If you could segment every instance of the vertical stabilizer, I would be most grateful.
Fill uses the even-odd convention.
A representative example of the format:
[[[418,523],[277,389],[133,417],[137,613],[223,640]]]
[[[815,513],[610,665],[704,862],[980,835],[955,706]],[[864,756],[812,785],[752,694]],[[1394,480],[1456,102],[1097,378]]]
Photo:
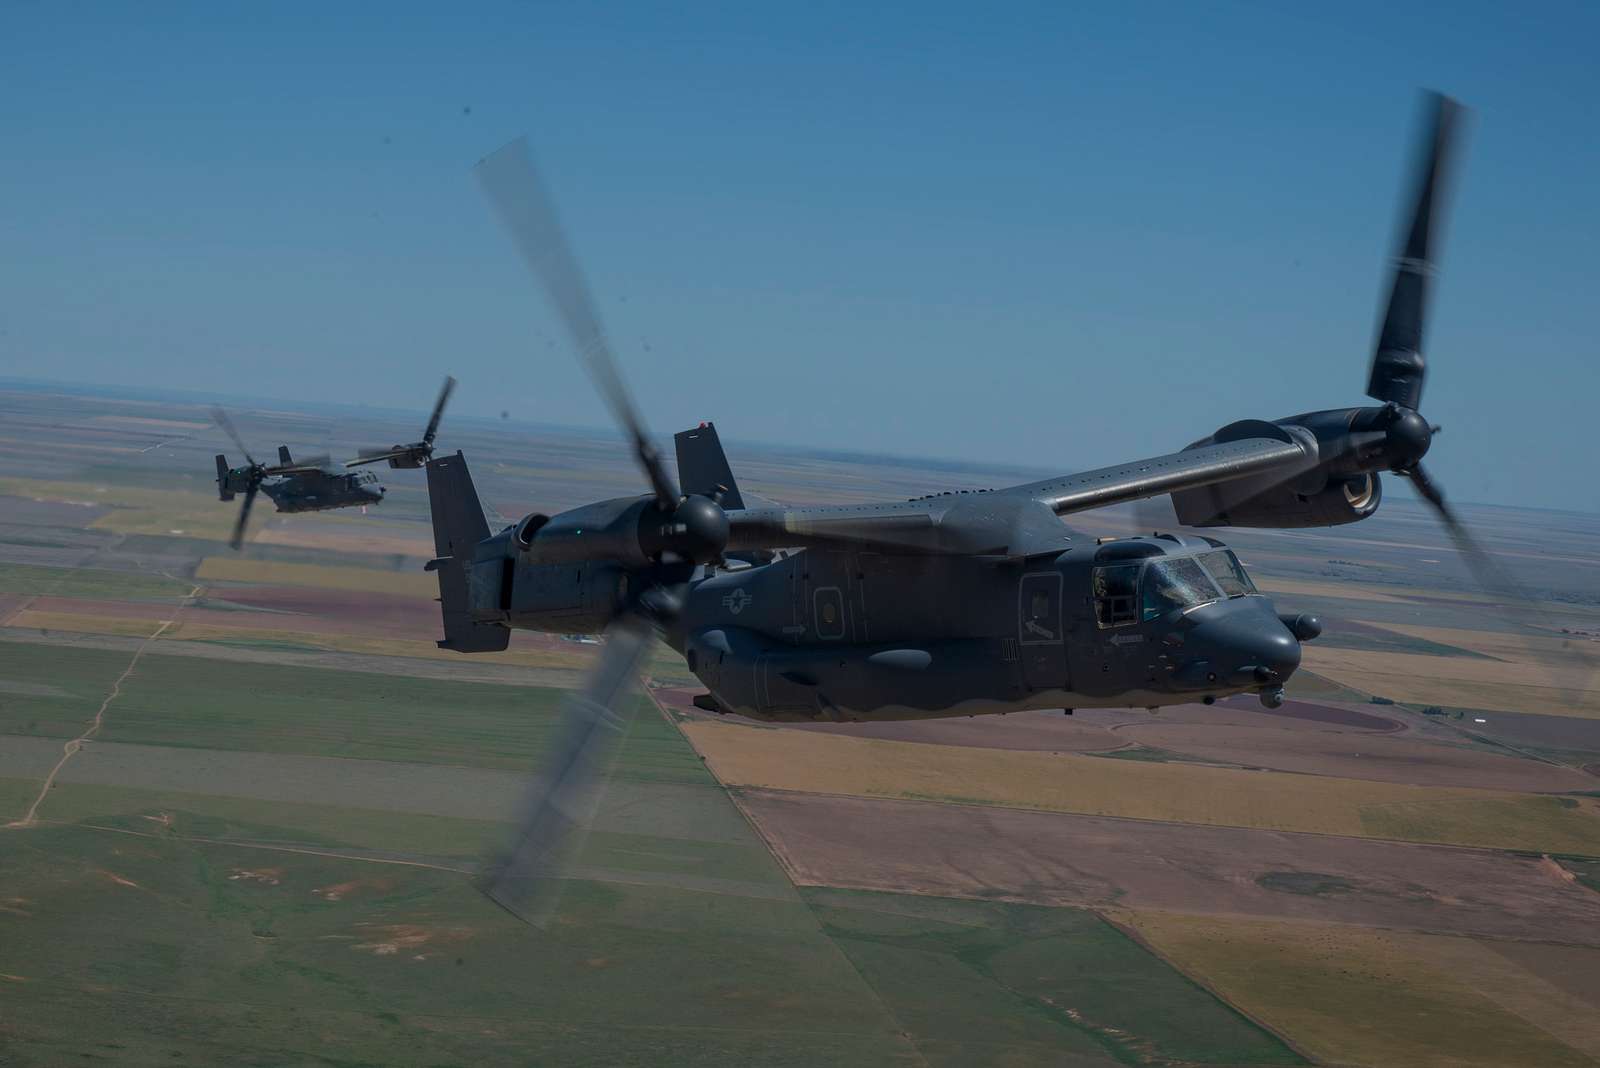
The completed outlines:
[[[729,465],[713,423],[703,422],[697,428],[677,433],[675,439],[679,480],[684,493],[712,496],[719,487],[725,487],[720,502],[725,509],[740,510],[746,507]]]
[[[477,623],[471,613],[468,578],[477,544],[489,537],[488,524],[463,455],[459,451],[453,455],[431,459],[426,466],[436,556],[426,567],[438,575],[444,635],[437,646],[465,653],[506,650],[509,642],[509,630],[501,625]]]
[[[224,454],[215,454],[215,460],[217,475],[217,481],[219,496],[222,501],[230,501],[234,498],[235,494],[230,485],[230,469]]]

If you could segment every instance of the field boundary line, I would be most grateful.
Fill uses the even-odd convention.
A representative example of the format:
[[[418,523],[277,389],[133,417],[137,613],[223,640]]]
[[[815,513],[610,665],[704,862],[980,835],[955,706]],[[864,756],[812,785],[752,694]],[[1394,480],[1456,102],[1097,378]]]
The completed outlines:
[[[336,850],[243,840],[223,839],[173,833],[155,833],[91,823],[61,820],[42,819],[35,822],[70,827],[78,827],[95,831],[139,837],[160,841],[179,841],[187,844],[232,847],[317,856],[359,862],[413,867],[455,874],[474,875],[474,870],[423,861],[341,852]]]
[[[810,902],[799,892],[801,884],[785,859],[759,824],[740,802],[735,790],[721,780],[668,707],[661,702],[647,675],[640,680],[642,689],[656,710],[672,727],[692,752],[699,755],[707,772],[722,790],[724,795],[776,863],[827,944],[870,994],[895,1029],[894,1034],[924,1068],[932,1067],[910,1031],[882,994],[832,936],[827,933]]]
[[[1299,1045],[1282,1030],[1270,1024],[1225,996],[1216,986],[1203,975],[1182,966],[1175,960],[1163,953],[1132,924],[1117,915],[1117,909],[1090,908],[1091,912],[1104,923],[1165,964],[1180,976],[1214,998],[1217,1002],[1283,1043],[1287,1048],[1310,1064],[1318,1063],[1310,1053]],[[1141,910],[1123,909],[1122,913],[1133,913]]]
[[[196,584],[185,597],[173,614],[174,618],[162,621],[155,631],[144,639],[134,653],[127,666],[114,682],[110,691],[100,705],[92,721],[83,733],[65,743],[61,757],[46,777],[39,792],[23,817],[5,824],[4,828],[27,828],[37,824],[37,811],[48,795],[63,768],[102,727],[107,710],[121,693],[122,684],[131,676],[144,652],[177,622],[184,609],[193,603],[204,587]]]
[[[1224,823],[1196,823],[1158,818],[1085,812],[969,800],[943,799],[933,797],[803,790],[750,784],[726,784],[719,781],[725,790],[763,793],[808,798],[827,798],[954,807],[981,810],[1000,810],[1072,818],[1107,820],[1185,828],[1228,830],[1256,833],[1340,839],[1345,841],[1375,843],[1421,848],[1533,857],[1546,853],[1586,860],[1600,860],[1600,855],[1515,847],[1492,846],[1372,836],[1341,834],[1335,832],[1259,827]],[[1553,797],[1558,795],[1529,794],[1529,798]]]

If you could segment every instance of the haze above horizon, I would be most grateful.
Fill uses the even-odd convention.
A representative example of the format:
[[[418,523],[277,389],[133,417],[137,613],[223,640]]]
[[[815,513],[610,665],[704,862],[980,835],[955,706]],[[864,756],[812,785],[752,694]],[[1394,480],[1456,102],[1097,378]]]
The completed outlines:
[[[1455,4],[1443,20],[1423,6],[1355,5],[1314,12],[1237,4],[1102,10],[1016,4],[996,13],[957,5],[655,8],[625,3],[604,10],[490,5],[467,17],[411,4],[386,6],[382,20],[295,4],[248,11],[13,5],[0,13],[8,107],[0,111],[0,208],[9,251],[0,266],[0,375],[425,409],[446,371],[462,379],[453,412],[600,428],[610,420],[470,180],[474,161],[526,131],[556,194],[642,411],[658,437],[709,418],[731,439],[1074,470],[1170,451],[1230,421],[1360,403],[1421,85],[1446,91],[1474,109],[1431,322],[1425,415],[1445,426],[1428,464],[1456,500],[1600,511],[1585,434],[1600,383],[1590,311],[1600,219],[1591,191],[1600,145],[1589,133],[1600,73],[1588,54],[1600,8],[1556,4],[1529,14],[1486,4]]]

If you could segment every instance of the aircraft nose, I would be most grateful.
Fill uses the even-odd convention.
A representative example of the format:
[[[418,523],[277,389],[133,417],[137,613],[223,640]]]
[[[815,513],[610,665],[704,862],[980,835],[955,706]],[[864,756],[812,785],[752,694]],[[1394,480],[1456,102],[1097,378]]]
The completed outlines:
[[[1265,682],[1283,682],[1300,666],[1302,655],[1301,643],[1275,617],[1269,622],[1261,625],[1260,632],[1252,643],[1258,678]]]
[[[1175,681],[1184,688],[1202,689],[1208,686],[1281,686],[1299,667],[1301,660],[1301,643],[1265,603],[1253,604],[1258,597],[1228,602],[1207,618],[1197,619],[1183,646],[1190,658],[1176,673]]]

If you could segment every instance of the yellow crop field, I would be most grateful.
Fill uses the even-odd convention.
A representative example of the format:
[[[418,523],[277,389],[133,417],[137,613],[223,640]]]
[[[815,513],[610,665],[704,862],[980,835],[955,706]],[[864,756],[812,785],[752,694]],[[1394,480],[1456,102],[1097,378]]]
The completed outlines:
[[[1468,938],[1389,931],[1341,925],[1118,911],[1107,915],[1134,930],[1159,953],[1254,1018],[1278,1031],[1315,1059],[1332,1065],[1509,1068],[1592,1065],[1600,1052],[1600,1012],[1483,943]],[[1600,950],[1585,950],[1589,968],[1600,967]]]
[[[714,774],[727,785],[862,796],[965,802],[1106,816],[1467,845],[1600,855],[1600,798],[1565,799],[1500,791],[1416,786],[1287,773],[1116,760],[1073,754],[944,746],[697,721],[681,725]]]
[[[169,535],[223,541],[230,537],[236,518],[222,502],[213,500],[200,505],[175,503],[153,507],[118,507],[93,521],[90,527],[122,534]]]
[[[1579,687],[1600,684],[1575,667],[1523,659],[1489,659],[1339,648],[1308,643],[1303,650],[1303,665],[1317,674],[1351,688],[1408,703],[1587,717],[1600,716],[1600,694]]]
[[[1600,641],[1559,635],[1552,632],[1547,636],[1528,636],[1497,632],[1444,627],[1386,623],[1369,625],[1397,633],[1453,646],[1500,659],[1526,663],[1546,664],[1578,684],[1584,682],[1588,673],[1600,669]]]
[[[69,632],[138,637],[149,637],[161,627],[163,620],[99,616],[66,612],[47,612],[25,609],[13,615],[6,625],[10,627]],[[168,611],[175,611],[175,606]]]
[[[360,592],[398,594],[433,599],[438,593],[437,578],[422,571],[393,571],[335,566],[299,564],[221,557],[206,557],[195,574],[198,579],[214,581],[233,581],[264,585],[304,586]]]

